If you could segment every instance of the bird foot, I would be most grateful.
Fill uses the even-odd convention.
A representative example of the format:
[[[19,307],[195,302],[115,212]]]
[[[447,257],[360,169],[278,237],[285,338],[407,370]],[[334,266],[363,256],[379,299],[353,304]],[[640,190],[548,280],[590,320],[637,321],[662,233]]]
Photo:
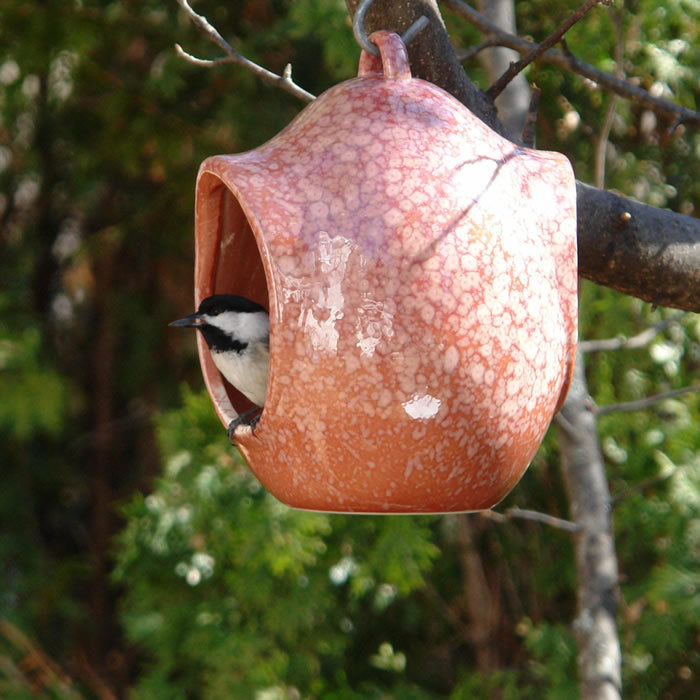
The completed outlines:
[[[261,417],[262,409],[258,407],[252,409],[247,411],[240,415],[235,419],[231,421],[227,429],[227,435],[230,443],[235,445],[235,430],[241,425],[246,425],[250,426],[252,432],[255,433],[255,428]]]

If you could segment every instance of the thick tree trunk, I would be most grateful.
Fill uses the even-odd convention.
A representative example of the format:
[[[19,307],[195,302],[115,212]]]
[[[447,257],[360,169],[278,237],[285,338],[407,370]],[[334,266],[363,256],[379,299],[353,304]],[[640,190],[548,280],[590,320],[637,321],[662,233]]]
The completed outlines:
[[[461,514],[456,516],[456,544],[462,571],[465,612],[468,618],[468,639],[473,649],[477,668],[481,673],[486,674],[495,671],[502,662],[498,646],[498,625],[502,613],[498,593],[489,586],[481,555],[474,541],[473,514]]]
[[[582,700],[618,700],[621,696],[621,654],[616,625],[616,615],[618,595],[618,572],[611,518],[611,503],[591,400],[587,388],[583,355],[579,351],[571,388],[559,420],[562,467],[572,512],[572,519],[582,528],[575,536],[576,565],[578,578],[578,612],[574,627],[579,649],[578,661],[580,676]]]

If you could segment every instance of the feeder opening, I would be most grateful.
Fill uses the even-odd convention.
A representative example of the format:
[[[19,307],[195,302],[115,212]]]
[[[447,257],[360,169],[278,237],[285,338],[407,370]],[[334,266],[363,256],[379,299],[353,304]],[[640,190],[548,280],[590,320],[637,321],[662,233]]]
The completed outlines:
[[[269,296],[266,276],[258,244],[249,220],[234,193],[214,173],[202,172],[198,181],[196,204],[196,238],[195,303],[197,307],[202,299],[214,294],[233,294],[247,298],[261,305],[269,311]],[[206,343],[199,338],[199,353],[205,380],[220,419],[226,426],[233,417],[232,410],[240,414],[253,408],[253,404],[223,378],[215,367]]]

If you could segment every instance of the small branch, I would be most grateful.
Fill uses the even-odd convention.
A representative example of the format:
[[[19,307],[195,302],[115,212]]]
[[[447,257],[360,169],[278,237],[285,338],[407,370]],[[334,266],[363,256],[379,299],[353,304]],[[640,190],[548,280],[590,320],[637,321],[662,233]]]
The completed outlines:
[[[197,28],[214,43],[224,50],[225,54],[232,55],[236,53],[232,47],[226,41],[216,29],[205,17],[196,13],[189,4],[188,0],[177,0],[178,3],[190,18]]]
[[[606,159],[608,140],[615,116],[617,103],[619,96],[614,94],[610,96],[605,119],[595,146],[594,161],[594,183],[597,188],[604,189],[605,185],[605,179]]]
[[[538,107],[541,91],[534,83],[531,87],[531,99],[525,119],[522,136],[522,140],[525,146],[531,148],[535,148],[536,127]]]
[[[512,79],[528,65],[561,40],[564,35],[572,26],[586,15],[589,11],[602,2],[604,4],[609,5],[612,0],[587,0],[584,4],[568,18],[548,37],[540,44],[534,48],[519,61],[511,64],[502,76],[487,90],[487,94],[494,99],[499,95]]]
[[[177,0],[178,3],[187,14],[199,30],[211,41],[224,50],[226,57],[213,60],[200,59],[184,51],[181,46],[176,44],[175,48],[178,55],[194,65],[206,67],[212,67],[227,63],[234,63],[245,68],[261,79],[282,89],[305,102],[310,102],[314,100],[315,96],[294,83],[291,77],[291,65],[287,65],[282,76],[278,75],[262,67],[235,51],[221,35],[209,22],[205,17],[196,13],[189,4],[188,0]]]
[[[618,95],[612,94],[609,99],[606,111],[606,116],[595,146],[594,159],[594,185],[602,190],[605,186],[605,177],[608,141],[615,117]],[[615,74],[619,79],[624,77],[623,67],[624,63],[624,42],[623,23],[620,13],[612,11],[611,16],[616,36],[615,56],[616,68]],[[568,47],[562,40],[562,48],[568,52]]]
[[[663,474],[653,476],[625,489],[622,490],[612,496],[611,503],[614,506],[621,501],[634,493],[640,492],[669,479],[679,472],[681,468],[677,466],[675,468]]]
[[[651,327],[646,329],[638,334],[627,338],[622,337],[596,340],[587,340],[579,342],[579,348],[584,353],[607,351],[615,351],[623,349],[636,349],[644,347],[653,341],[658,334],[669,327],[678,323],[687,315],[685,314],[679,314],[672,317],[665,319]]]
[[[502,513],[491,510],[479,512],[481,516],[499,523],[514,519],[523,519],[537,522],[548,525],[552,527],[574,533],[579,532],[582,528],[576,523],[555,517],[541,512],[514,507],[508,509]]]
[[[569,70],[586,78],[622,97],[635,102],[658,114],[663,115],[672,121],[675,127],[681,124],[688,124],[696,127],[700,126],[700,112],[682,106],[661,98],[655,97],[642,88],[603,71],[579,59],[569,52],[550,49],[536,58],[540,62]],[[520,54],[525,55],[537,48],[537,44],[505,31],[501,29],[462,0],[442,0],[442,4],[463,17],[480,31],[490,37],[500,45],[516,50]]]
[[[559,412],[553,417],[552,422],[554,424],[562,431],[566,433],[567,437],[573,442],[577,439],[577,435],[576,430],[572,424],[567,420],[561,412]]]
[[[51,658],[40,648],[33,644],[27,636],[7,619],[0,619],[0,635],[9,645],[11,650],[15,650],[22,659],[17,663],[12,659],[12,655],[3,654],[1,658],[3,676],[11,675],[19,693],[19,687],[27,691],[26,697],[37,696],[45,689],[49,695],[78,699],[79,694],[72,686],[72,680],[55,661]],[[108,694],[107,698],[114,697]]]
[[[644,410],[662,401],[690,393],[696,393],[700,392],[700,384],[696,384],[678,389],[647,397],[641,400],[617,403],[594,408],[594,413],[599,416],[617,412],[631,412]]]
[[[202,59],[194,56],[185,51],[180,44],[175,44],[174,48],[177,55],[188,62],[201,67],[212,67],[223,64],[233,63],[235,62],[233,58],[228,56],[216,59]]]
[[[489,48],[501,46],[497,39],[489,39],[476,46],[466,49],[456,50],[456,54],[458,59],[461,63],[465,63],[475,57],[484,50]]]

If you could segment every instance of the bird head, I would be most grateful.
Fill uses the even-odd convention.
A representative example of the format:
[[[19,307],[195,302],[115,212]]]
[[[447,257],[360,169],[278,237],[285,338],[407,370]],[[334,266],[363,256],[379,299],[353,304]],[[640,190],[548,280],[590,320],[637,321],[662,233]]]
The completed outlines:
[[[201,331],[210,349],[217,352],[235,351],[239,352],[245,349],[248,345],[258,343],[269,344],[269,317],[267,311],[260,305],[243,297],[233,295],[219,294],[205,298],[201,302],[197,312],[168,324],[172,327],[191,327]]]

